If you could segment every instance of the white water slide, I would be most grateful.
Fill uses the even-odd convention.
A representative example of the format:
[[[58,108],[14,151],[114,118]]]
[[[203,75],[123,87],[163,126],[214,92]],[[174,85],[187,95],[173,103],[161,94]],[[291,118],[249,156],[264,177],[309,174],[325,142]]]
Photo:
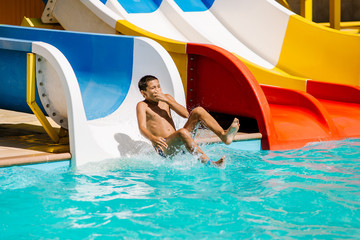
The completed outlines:
[[[26,103],[26,79],[27,53],[36,54],[36,80],[39,103],[50,117],[61,126],[69,130],[70,149],[72,157],[70,165],[75,166],[105,159],[123,157],[139,153],[141,149],[154,151],[150,142],[141,136],[138,129],[136,115],[136,104],[143,99],[137,85],[140,78],[145,75],[150,74],[169,80],[162,84],[164,91],[171,93],[178,102],[185,105],[185,97],[180,76],[169,54],[157,43],[147,38],[84,33],[28,28],[0,25],[0,53],[1,73],[0,108],[24,112],[31,112]]]

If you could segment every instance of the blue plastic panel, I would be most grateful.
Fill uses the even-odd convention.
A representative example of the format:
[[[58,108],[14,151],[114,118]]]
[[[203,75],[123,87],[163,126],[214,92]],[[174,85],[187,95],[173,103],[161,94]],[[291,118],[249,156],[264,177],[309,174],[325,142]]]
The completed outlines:
[[[26,87],[27,81],[26,77],[27,69],[27,58],[26,54],[31,53],[32,45],[31,41],[24,41],[13,39],[4,38],[0,38],[0,85],[1,83],[0,92],[0,108],[5,109],[29,113],[33,113],[26,103]],[[41,102],[36,94],[36,100],[39,104]]]
[[[56,47],[63,53],[70,63],[78,79],[87,118],[89,120],[105,117],[115,111],[121,105],[127,94],[131,83],[133,63],[133,46],[134,38],[123,36],[93,34],[51,30],[18,27],[2,25],[0,27],[0,37],[4,37],[46,42]]]
[[[14,39],[4,38],[0,37],[0,49],[14,50],[19,51],[27,52],[31,52],[32,48],[32,44],[31,41],[26,41]]]
[[[0,108],[5,109],[17,111],[30,113],[31,111],[26,102],[26,71],[27,63],[26,52],[19,51],[15,51],[0,49],[0,73],[1,77],[0,82],[1,85],[0,90]]]
[[[188,12],[205,11],[211,8],[215,0],[174,0],[178,6],[183,10],[181,11]]]
[[[155,11],[158,9],[162,2],[162,0],[117,0],[128,13],[150,13]]]

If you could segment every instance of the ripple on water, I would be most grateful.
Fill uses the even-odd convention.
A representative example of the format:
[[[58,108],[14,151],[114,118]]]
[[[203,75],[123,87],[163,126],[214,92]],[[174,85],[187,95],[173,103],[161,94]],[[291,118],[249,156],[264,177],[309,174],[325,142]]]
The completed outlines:
[[[118,159],[112,159],[86,165],[75,171],[60,168],[49,172],[21,167],[0,169],[0,231],[3,239],[24,239],[28,237],[44,239],[82,239],[125,238],[136,239],[173,238],[177,239],[184,238],[272,239],[276,238],[293,239],[357,239],[360,234],[360,166],[359,161],[360,140],[352,140],[314,144],[301,149],[286,151],[263,151],[259,152],[237,151],[218,144],[203,146],[207,154],[213,159],[226,155],[226,167],[221,169],[204,166],[189,154],[180,155],[170,159],[164,159],[153,153]]]

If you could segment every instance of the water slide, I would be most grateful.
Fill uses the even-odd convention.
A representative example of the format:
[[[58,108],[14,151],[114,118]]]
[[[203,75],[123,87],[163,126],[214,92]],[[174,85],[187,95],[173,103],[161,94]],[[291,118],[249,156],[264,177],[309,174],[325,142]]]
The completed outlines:
[[[306,83],[308,79],[324,82],[354,85],[358,86],[360,78],[360,61],[357,57],[360,53],[360,36],[344,33],[317,25],[291,12],[273,0],[173,0],[78,0],[74,1],[64,0],[51,2],[49,19],[58,19],[66,29],[75,29],[81,31],[89,31],[118,32],[126,34],[143,34],[142,30],[170,39],[186,42],[205,43],[217,45],[235,54],[242,59],[254,74],[259,83],[300,90],[307,91]],[[75,7],[80,1],[86,8]],[[68,6],[75,6],[73,10],[69,11]],[[78,17],[72,17],[76,12]]]
[[[139,150],[152,146],[142,138],[138,130],[135,109],[136,103],[142,99],[137,87],[138,79],[146,74],[154,74],[165,80],[162,85],[165,91],[171,93],[179,103],[185,104],[185,97],[180,76],[169,54],[157,43],[147,38],[80,33],[0,25],[0,72],[1,76],[0,103],[0,108],[23,112],[31,112],[27,102],[27,79],[34,73],[36,81],[37,95],[35,100],[58,125],[69,130],[70,149],[72,156],[72,166],[78,166],[89,162],[139,153]]]
[[[357,36],[340,33],[334,30],[324,28],[305,20],[284,8],[274,1],[266,0],[224,0],[220,1],[206,0],[165,0],[161,1],[145,0],[54,0],[47,3],[42,20],[46,22],[59,22],[65,29],[79,31],[145,36],[156,40],[170,53],[179,70],[187,96],[187,104],[189,108],[201,104],[211,111],[237,115],[256,119],[259,129],[263,136],[262,149],[286,149],[304,146],[308,142],[340,139],[360,136],[359,87],[350,85],[358,85],[359,71],[358,57],[359,48]],[[251,73],[238,62],[239,58],[250,69]],[[234,70],[242,72],[243,77],[235,77]],[[204,60],[200,54],[210,56],[212,61]],[[222,68],[212,66],[215,62],[221,63]],[[260,86],[254,83],[254,75]],[[223,49],[207,44],[215,44]]]

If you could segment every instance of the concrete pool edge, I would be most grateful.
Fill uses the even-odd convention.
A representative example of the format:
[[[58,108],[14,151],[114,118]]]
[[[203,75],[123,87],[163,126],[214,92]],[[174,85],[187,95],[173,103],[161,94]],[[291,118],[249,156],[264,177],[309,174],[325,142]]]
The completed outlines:
[[[64,161],[72,159],[71,158],[71,154],[69,153],[37,153],[39,154],[35,154],[16,156],[0,158],[0,167],[7,167],[18,166],[27,165],[40,164],[56,162]]]

